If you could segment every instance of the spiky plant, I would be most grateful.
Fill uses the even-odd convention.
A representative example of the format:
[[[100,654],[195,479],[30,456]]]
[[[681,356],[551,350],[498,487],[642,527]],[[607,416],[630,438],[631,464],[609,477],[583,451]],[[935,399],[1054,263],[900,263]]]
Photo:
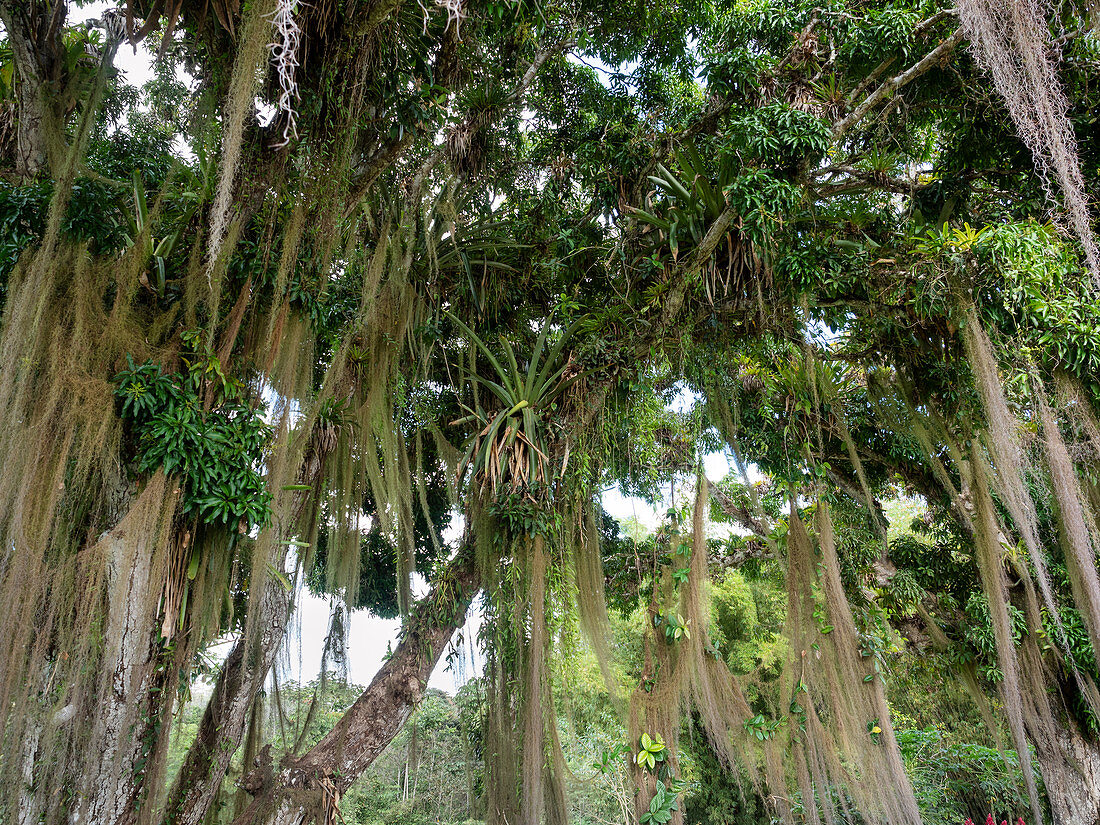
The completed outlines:
[[[527,363],[523,367],[511,342],[502,335],[499,340],[505,357],[503,363],[469,326],[456,317],[451,316],[464,335],[488,360],[495,374],[495,380],[470,372],[467,377],[469,381],[488,390],[500,405],[487,409],[475,400],[475,406],[461,405],[469,413],[455,424],[475,423],[479,428],[468,444],[458,471],[459,480],[472,468],[471,484],[483,488],[494,498],[507,486],[513,492],[543,489],[557,476],[564,472],[568,459],[568,449],[561,456],[559,468],[551,469],[550,425],[545,416],[560,396],[580,375],[566,375],[571,362],[564,352],[565,345],[573,334],[576,324],[569,327],[547,351],[546,345],[552,328],[552,316],[544,322]]]
[[[150,261],[156,282],[151,284],[147,273],[142,273],[140,281],[144,286],[152,290],[162,299],[165,295],[168,262],[177,248],[184,229],[191,220],[201,204],[200,196],[194,193],[185,193],[187,204],[177,227],[158,240],[152,234],[153,217],[150,212],[144,183],[139,172],[134,169],[132,177],[133,212],[126,215],[128,227],[124,236],[127,248],[140,244],[144,260]]]
[[[702,244],[710,228],[718,222],[727,208],[727,191],[737,180],[737,168],[733,155],[725,157],[717,164],[713,179],[707,163],[694,145],[688,141],[675,150],[675,171],[660,163],[656,165],[658,174],[647,176],[655,188],[651,193],[662,197],[647,210],[627,206],[626,211],[638,221],[654,252],[663,255],[665,248],[672,264],[682,261]],[[708,303],[740,293],[747,279],[754,270],[750,245],[744,241],[740,231],[730,231],[702,264],[701,283]]]

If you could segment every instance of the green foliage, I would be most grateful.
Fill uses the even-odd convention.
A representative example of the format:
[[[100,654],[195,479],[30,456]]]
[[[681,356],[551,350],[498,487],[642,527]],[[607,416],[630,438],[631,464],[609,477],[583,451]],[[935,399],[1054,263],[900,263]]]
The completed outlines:
[[[634,757],[635,763],[651,771],[655,771],[658,764],[662,763],[668,758],[669,754],[667,747],[658,733],[653,736],[643,731],[638,743],[638,750]]]
[[[1006,819],[1011,822],[1029,810],[1017,753],[1011,750],[1002,755],[994,748],[959,742],[948,733],[936,728],[920,730],[898,730],[897,737],[907,768],[912,776],[922,816],[928,825],[956,825],[968,818],[981,822],[991,810],[998,820]]]
[[[120,199],[116,189],[107,182],[80,177],[74,182],[62,228],[67,238],[88,243],[92,253],[102,254],[120,250],[126,243],[124,215],[118,205]],[[8,278],[23,250],[36,244],[41,238],[44,231],[49,202],[53,194],[53,185],[48,179],[23,185],[14,185],[0,178],[0,288],[6,291]]]
[[[972,554],[972,549],[953,531],[940,527],[931,532],[924,522],[914,521],[919,530],[901,535],[890,542],[890,557],[899,570],[899,574],[911,579],[918,586],[930,592],[949,595],[956,600],[964,600],[976,581],[977,573]]]
[[[653,795],[647,808],[640,816],[640,825],[664,825],[671,820],[674,811],[678,810],[680,796],[690,788],[689,783],[672,775],[668,762],[672,756],[660,735],[643,732],[637,744],[638,750],[634,757],[634,762],[656,776]]]
[[[787,724],[787,719],[783,717],[772,719],[768,719],[762,714],[758,714],[742,723],[743,727],[749,735],[761,742],[773,738],[778,732],[782,728]]]
[[[654,627],[659,630],[663,630],[664,640],[670,645],[680,641],[690,639],[690,622],[678,613],[671,613],[667,614],[657,614],[654,618]]]
[[[594,763],[597,770],[602,774],[607,774],[616,767],[622,756],[630,751],[630,747],[623,743],[617,743],[613,748],[601,750],[599,761]]]
[[[664,825],[672,819],[673,813],[678,810],[680,794],[686,789],[687,785],[682,780],[672,779],[667,784],[661,780],[657,780],[653,797],[647,810],[642,813],[639,819],[640,825]]]
[[[663,241],[665,235],[674,260],[679,256],[681,245],[690,249],[701,241],[709,223],[717,218],[725,206],[722,193],[734,174],[735,165],[729,157],[719,164],[716,184],[711,181],[713,176],[707,162],[692,144],[686,143],[676,150],[676,174],[661,163],[657,165],[658,175],[650,175],[649,179],[668,200],[663,209],[656,210],[657,214],[634,208],[629,212],[643,223],[661,230]]]
[[[128,367],[115,377],[115,394],[120,402],[121,413],[135,440],[135,467],[146,475],[162,468],[166,474],[180,478],[183,486],[181,510],[204,524],[219,524],[243,531],[264,525],[268,521],[270,496],[260,467],[272,429],[263,420],[263,407],[254,407],[243,398],[243,388],[225,377],[217,358],[207,351],[193,357],[184,373],[165,374],[161,366],[151,361],[136,366],[128,355]],[[208,409],[203,400],[215,399]]]
[[[773,173],[763,169],[747,169],[724,189],[727,201],[745,221],[745,233],[750,240],[767,248],[772,246],[774,237],[779,234],[804,195],[800,188],[777,177]]]
[[[1094,391],[1095,376],[1100,368],[1100,330],[1090,309],[1094,305],[1093,288],[1080,289],[1077,283],[1078,262],[1074,253],[1054,227],[1033,220],[972,226],[964,221],[962,226],[925,229],[916,239],[915,250],[940,270],[922,291],[921,310],[932,315],[948,312],[942,297],[949,295],[943,288],[937,292],[932,286],[950,274],[966,272],[975,282],[984,313],[1017,339],[1025,355],[1041,358],[1054,368],[1068,370],[1082,379]]]
[[[981,673],[991,681],[997,682],[1003,678],[1003,674],[998,665],[997,653],[988,600],[979,592],[973,592],[964,606],[965,618],[963,637],[972,652]],[[1026,622],[1023,612],[1013,605],[1008,605],[1009,613],[1012,623],[1011,631],[1014,643],[1018,645],[1022,637],[1027,631]]]
[[[709,633],[712,642],[733,672],[744,674],[759,669],[764,672],[774,671],[779,665],[787,647],[781,635],[785,609],[785,597],[780,588],[766,578],[752,579],[739,571],[730,570],[710,586],[712,624]]]
[[[560,514],[547,507],[545,502],[532,499],[526,492],[510,492],[498,497],[488,508],[488,513],[500,521],[504,525],[511,536],[551,536],[561,525]]]
[[[158,239],[154,238],[144,183],[136,169],[132,174],[133,211],[127,214],[128,230],[125,236],[126,246],[133,246],[140,243],[146,260],[152,263],[155,279],[153,288],[159,297],[165,297],[165,293],[169,262],[176,250],[184,230],[202,202],[195,195],[189,199],[190,203],[179,223],[174,230]]]
[[[768,168],[781,169],[816,163],[823,156],[829,145],[831,138],[828,125],[819,118],[809,113],[777,102],[758,108],[738,123],[736,127],[742,135],[743,148],[751,158]]]
[[[39,240],[45,228],[45,213],[50,191],[45,182],[27,186],[13,186],[0,181],[0,276],[5,284],[21,253],[29,245]]]

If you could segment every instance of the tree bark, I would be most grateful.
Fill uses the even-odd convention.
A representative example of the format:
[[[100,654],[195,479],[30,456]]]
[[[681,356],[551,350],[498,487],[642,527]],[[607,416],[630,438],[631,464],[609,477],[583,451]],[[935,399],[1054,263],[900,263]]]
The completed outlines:
[[[1100,820],[1100,745],[1082,734],[1078,727],[1071,721],[1069,725],[1059,728],[1056,742],[1035,740],[1036,758],[1044,783],[1054,825],[1096,825]]]
[[[269,577],[260,605],[258,624],[262,629],[259,639],[252,642],[242,634],[234,646],[220,672],[197,733],[168,797],[163,818],[165,825],[200,825],[206,818],[227,772],[231,760],[246,733],[250,707],[261,689],[285,634],[291,611],[291,597],[284,585],[274,577]]]
[[[316,746],[300,757],[288,757],[280,768],[273,770],[269,760],[252,771],[241,785],[256,797],[235,821],[233,825],[291,825],[302,822],[307,814],[321,812],[323,817],[329,817],[340,797],[394,738],[424,695],[427,682],[455,630],[463,624],[472,599],[480,587],[480,577],[472,544],[466,541],[430,594],[415,609],[400,643],[367,688],[335,726]]]
[[[61,39],[68,3],[64,0],[13,0],[0,0],[0,18],[10,38],[16,72],[15,94],[16,102],[15,112],[16,124],[14,170],[17,178],[32,179],[46,168],[49,154],[49,130],[58,125],[51,106],[52,90],[55,94],[62,84],[64,44]]]
[[[99,543],[107,556],[110,606],[104,636],[103,676],[92,706],[81,710],[95,718],[89,745],[77,773],[79,798],[70,815],[70,822],[103,825],[131,821],[140,804],[145,775],[140,765],[152,765],[151,753],[158,747],[158,714],[170,711],[170,699],[157,690],[158,675],[164,672],[156,620],[159,596],[163,586],[163,570],[157,562],[159,538],[124,520]],[[143,495],[158,496],[158,485],[151,485]]]

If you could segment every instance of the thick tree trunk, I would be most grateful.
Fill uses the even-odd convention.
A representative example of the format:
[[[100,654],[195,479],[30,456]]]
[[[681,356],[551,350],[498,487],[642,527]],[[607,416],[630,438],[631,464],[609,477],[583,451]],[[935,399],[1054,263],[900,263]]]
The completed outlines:
[[[1058,742],[1036,742],[1036,756],[1050,805],[1054,825],[1095,825],[1100,822],[1100,744],[1083,736],[1077,726],[1072,724],[1058,729]]]
[[[239,747],[247,729],[250,707],[262,687],[284,637],[291,610],[290,594],[282,583],[270,576],[260,606],[260,615],[257,619],[262,634],[253,642],[243,636],[237,641],[223,666],[193,742],[168,797],[163,820],[166,825],[200,825],[205,819],[216,797],[232,758]]]
[[[302,822],[307,813],[322,815],[320,821],[327,821],[340,797],[394,738],[424,695],[427,682],[455,630],[464,623],[469,606],[481,583],[472,545],[467,542],[429,595],[421,601],[408,622],[406,634],[364,692],[326,736],[302,757],[290,758],[280,768],[262,764],[247,776],[242,786],[256,797],[233,825],[268,823],[286,825]]]
[[[42,83],[27,83],[17,103],[15,111],[16,128],[14,152],[14,172],[19,179],[28,180],[37,176],[45,167],[47,158],[45,89]]]
[[[15,115],[16,121],[14,168],[16,176],[22,179],[33,178],[45,169],[48,160],[50,129],[58,129],[60,125],[51,108],[51,84],[57,90],[62,82],[64,45],[61,36],[68,5],[64,0],[56,0],[52,3],[41,0],[0,0],[0,20],[9,34],[16,71],[15,95],[16,99]]]
[[[109,598],[111,607],[104,636],[106,643],[103,660],[104,676],[93,707],[84,710],[96,716],[84,762],[78,773],[80,796],[70,821],[103,825],[133,821],[133,813],[140,805],[144,774],[139,766],[154,763],[150,756],[157,746],[157,717],[171,709],[162,707],[163,691],[155,691],[162,662],[155,618],[163,579],[156,563],[156,535],[131,536],[125,521],[104,539],[111,584]]]

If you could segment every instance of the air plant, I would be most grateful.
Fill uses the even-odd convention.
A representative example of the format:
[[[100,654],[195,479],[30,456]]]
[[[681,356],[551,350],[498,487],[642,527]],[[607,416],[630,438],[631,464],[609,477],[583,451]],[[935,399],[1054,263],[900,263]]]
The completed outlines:
[[[502,363],[473,329],[451,314],[452,319],[489,362],[495,374],[495,380],[470,373],[468,380],[489,390],[500,406],[488,410],[475,400],[475,406],[461,405],[468,414],[453,424],[476,423],[480,429],[469,443],[458,471],[459,480],[472,468],[472,482],[488,489],[493,497],[506,485],[514,491],[528,491],[546,486],[555,477],[564,474],[569,455],[566,449],[556,474],[550,471],[549,424],[545,417],[561,394],[579,378],[581,374],[566,376],[572,361],[563,355],[564,346],[574,332],[576,324],[569,327],[547,351],[546,347],[552,324],[552,316],[543,324],[527,364],[522,367],[511,342],[501,335],[499,340],[505,357]]]
[[[140,243],[145,258],[152,261],[156,282],[155,286],[149,283],[148,275],[142,272],[141,279],[142,284],[152,290],[162,299],[165,295],[167,272],[167,261],[173,254],[184,230],[199,207],[201,198],[191,193],[187,193],[183,196],[190,201],[177,228],[159,240],[155,239],[152,234],[151,219],[143,181],[139,172],[135,169],[132,175],[132,188],[134,207],[132,214],[127,214],[128,227],[125,236],[127,247],[132,247]]]
[[[698,246],[727,206],[725,192],[736,179],[737,166],[733,155],[723,158],[719,164],[717,178],[712,181],[703,157],[691,143],[686,143],[674,151],[677,163],[675,172],[662,164],[657,164],[657,174],[648,177],[656,188],[650,194],[662,193],[664,199],[648,211],[628,206],[625,210],[644,227],[642,231],[656,236],[657,249],[667,244],[672,261],[679,260],[684,249],[691,250]],[[723,249],[716,250],[704,266],[702,283],[709,303],[736,292],[747,261],[748,248],[740,243],[738,233],[727,233]]]

